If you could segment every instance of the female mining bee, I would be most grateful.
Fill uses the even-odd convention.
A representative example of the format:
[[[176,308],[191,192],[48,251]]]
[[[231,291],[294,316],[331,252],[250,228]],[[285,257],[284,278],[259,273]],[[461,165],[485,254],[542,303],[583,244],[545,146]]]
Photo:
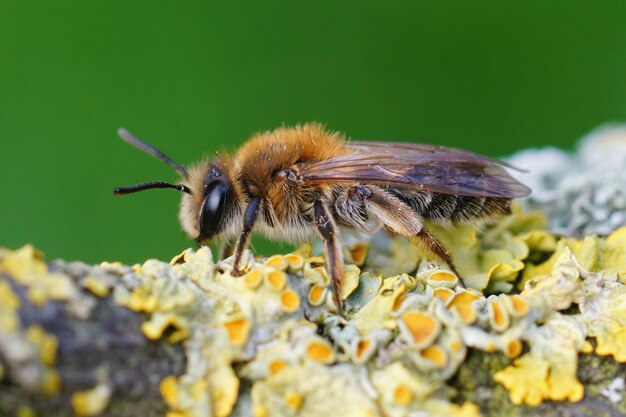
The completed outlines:
[[[185,232],[201,244],[217,239],[228,244],[235,242],[232,276],[242,276],[241,261],[253,230],[258,230],[271,239],[295,242],[309,241],[317,236],[323,240],[325,255],[332,279],[336,300],[343,276],[342,251],[339,236],[340,226],[371,234],[383,226],[391,232],[415,240],[457,272],[451,256],[444,246],[424,225],[424,219],[437,223],[472,222],[489,219],[493,214],[510,212],[510,199],[527,196],[531,190],[517,181],[504,170],[505,163],[481,155],[452,148],[420,144],[345,140],[343,135],[329,131],[319,124],[311,123],[291,128],[284,127],[255,135],[233,154],[221,152],[211,161],[203,161],[188,169],[173,161],[158,150],[120,128],[119,134],[123,140],[174,167],[182,177],[180,183],[151,182],[115,189],[115,194],[126,194],[153,188],[172,188],[183,192],[179,218]]]

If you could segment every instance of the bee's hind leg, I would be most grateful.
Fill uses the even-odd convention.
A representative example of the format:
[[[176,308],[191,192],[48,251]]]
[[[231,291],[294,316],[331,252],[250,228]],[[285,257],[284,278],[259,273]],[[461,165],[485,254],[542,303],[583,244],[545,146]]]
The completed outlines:
[[[457,275],[462,286],[466,287],[459,273],[456,268],[453,260],[450,254],[444,245],[433,235],[431,231],[424,227],[422,227],[421,231],[415,236],[416,240],[421,244],[429,251],[437,257],[446,263],[454,274]]]

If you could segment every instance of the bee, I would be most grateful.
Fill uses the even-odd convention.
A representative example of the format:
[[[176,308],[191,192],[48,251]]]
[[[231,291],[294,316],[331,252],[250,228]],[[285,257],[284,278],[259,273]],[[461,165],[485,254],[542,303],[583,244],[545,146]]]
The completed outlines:
[[[340,229],[350,229],[371,234],[383,227],[392,233],[412,239],[457,272],[452,257],[446,248],[424,224],[425,220],[443,224],[488,221],[494,214],[509,213],[511,199],[529,195],[530,189],[516,180],[504,169],[505,163],[485,156],[453,148],[421,144],[346,140],[342,134],[330,131],[320,124],[310,123],[290,128],[284,127],[256,134],[234,153],[221,152],[212,160],[204,160],[188,169],[173,161],[157,149],[120,128],[119,134],[123,140],[172,166],[181,176],[180,182],[175,184],[161,181],[150,182],[115,189],[115,194],[127,194],[154,188],[172,188],[183,193],[179,216],[183,230],[200,245],[216,240],[234,245],[232,276],[240,276],[244,273],[241,262],[252,233],[255,229],[271,239],[298,243],[321,237],[337,304],[341,310],[338,294],[342,283],[343,267]]]

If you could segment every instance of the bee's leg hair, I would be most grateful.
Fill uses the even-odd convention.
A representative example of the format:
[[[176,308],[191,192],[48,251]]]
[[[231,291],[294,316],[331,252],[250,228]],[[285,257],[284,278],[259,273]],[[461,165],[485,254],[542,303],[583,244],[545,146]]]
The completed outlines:
[[[327,206],[318,199],[314,204],[314,219],[315,225],[320,236],[323,239],[324,249],[333,284],[333,290],[337,306],[340,312],[342,309],[342,305],[339,293],[343,278],[343,267],[342,250],[339,241],[338,230],[334,220]]]

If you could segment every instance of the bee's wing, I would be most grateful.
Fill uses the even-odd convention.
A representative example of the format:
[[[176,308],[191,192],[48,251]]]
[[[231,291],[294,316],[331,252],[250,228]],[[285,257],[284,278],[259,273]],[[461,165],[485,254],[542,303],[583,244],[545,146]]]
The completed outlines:
[[[404,189],[432,191],[436,193],[469,196],[515,198],[530,195],[530,189],[511,177],[502,167],[508,164],[481,155],[452,148],[408,143],[366,142],[356,142],[345,144],[352,152],[317,162],[300,164],[300,179],[305,183],[336,182],[357,182],[361,184],[372,184]]]

